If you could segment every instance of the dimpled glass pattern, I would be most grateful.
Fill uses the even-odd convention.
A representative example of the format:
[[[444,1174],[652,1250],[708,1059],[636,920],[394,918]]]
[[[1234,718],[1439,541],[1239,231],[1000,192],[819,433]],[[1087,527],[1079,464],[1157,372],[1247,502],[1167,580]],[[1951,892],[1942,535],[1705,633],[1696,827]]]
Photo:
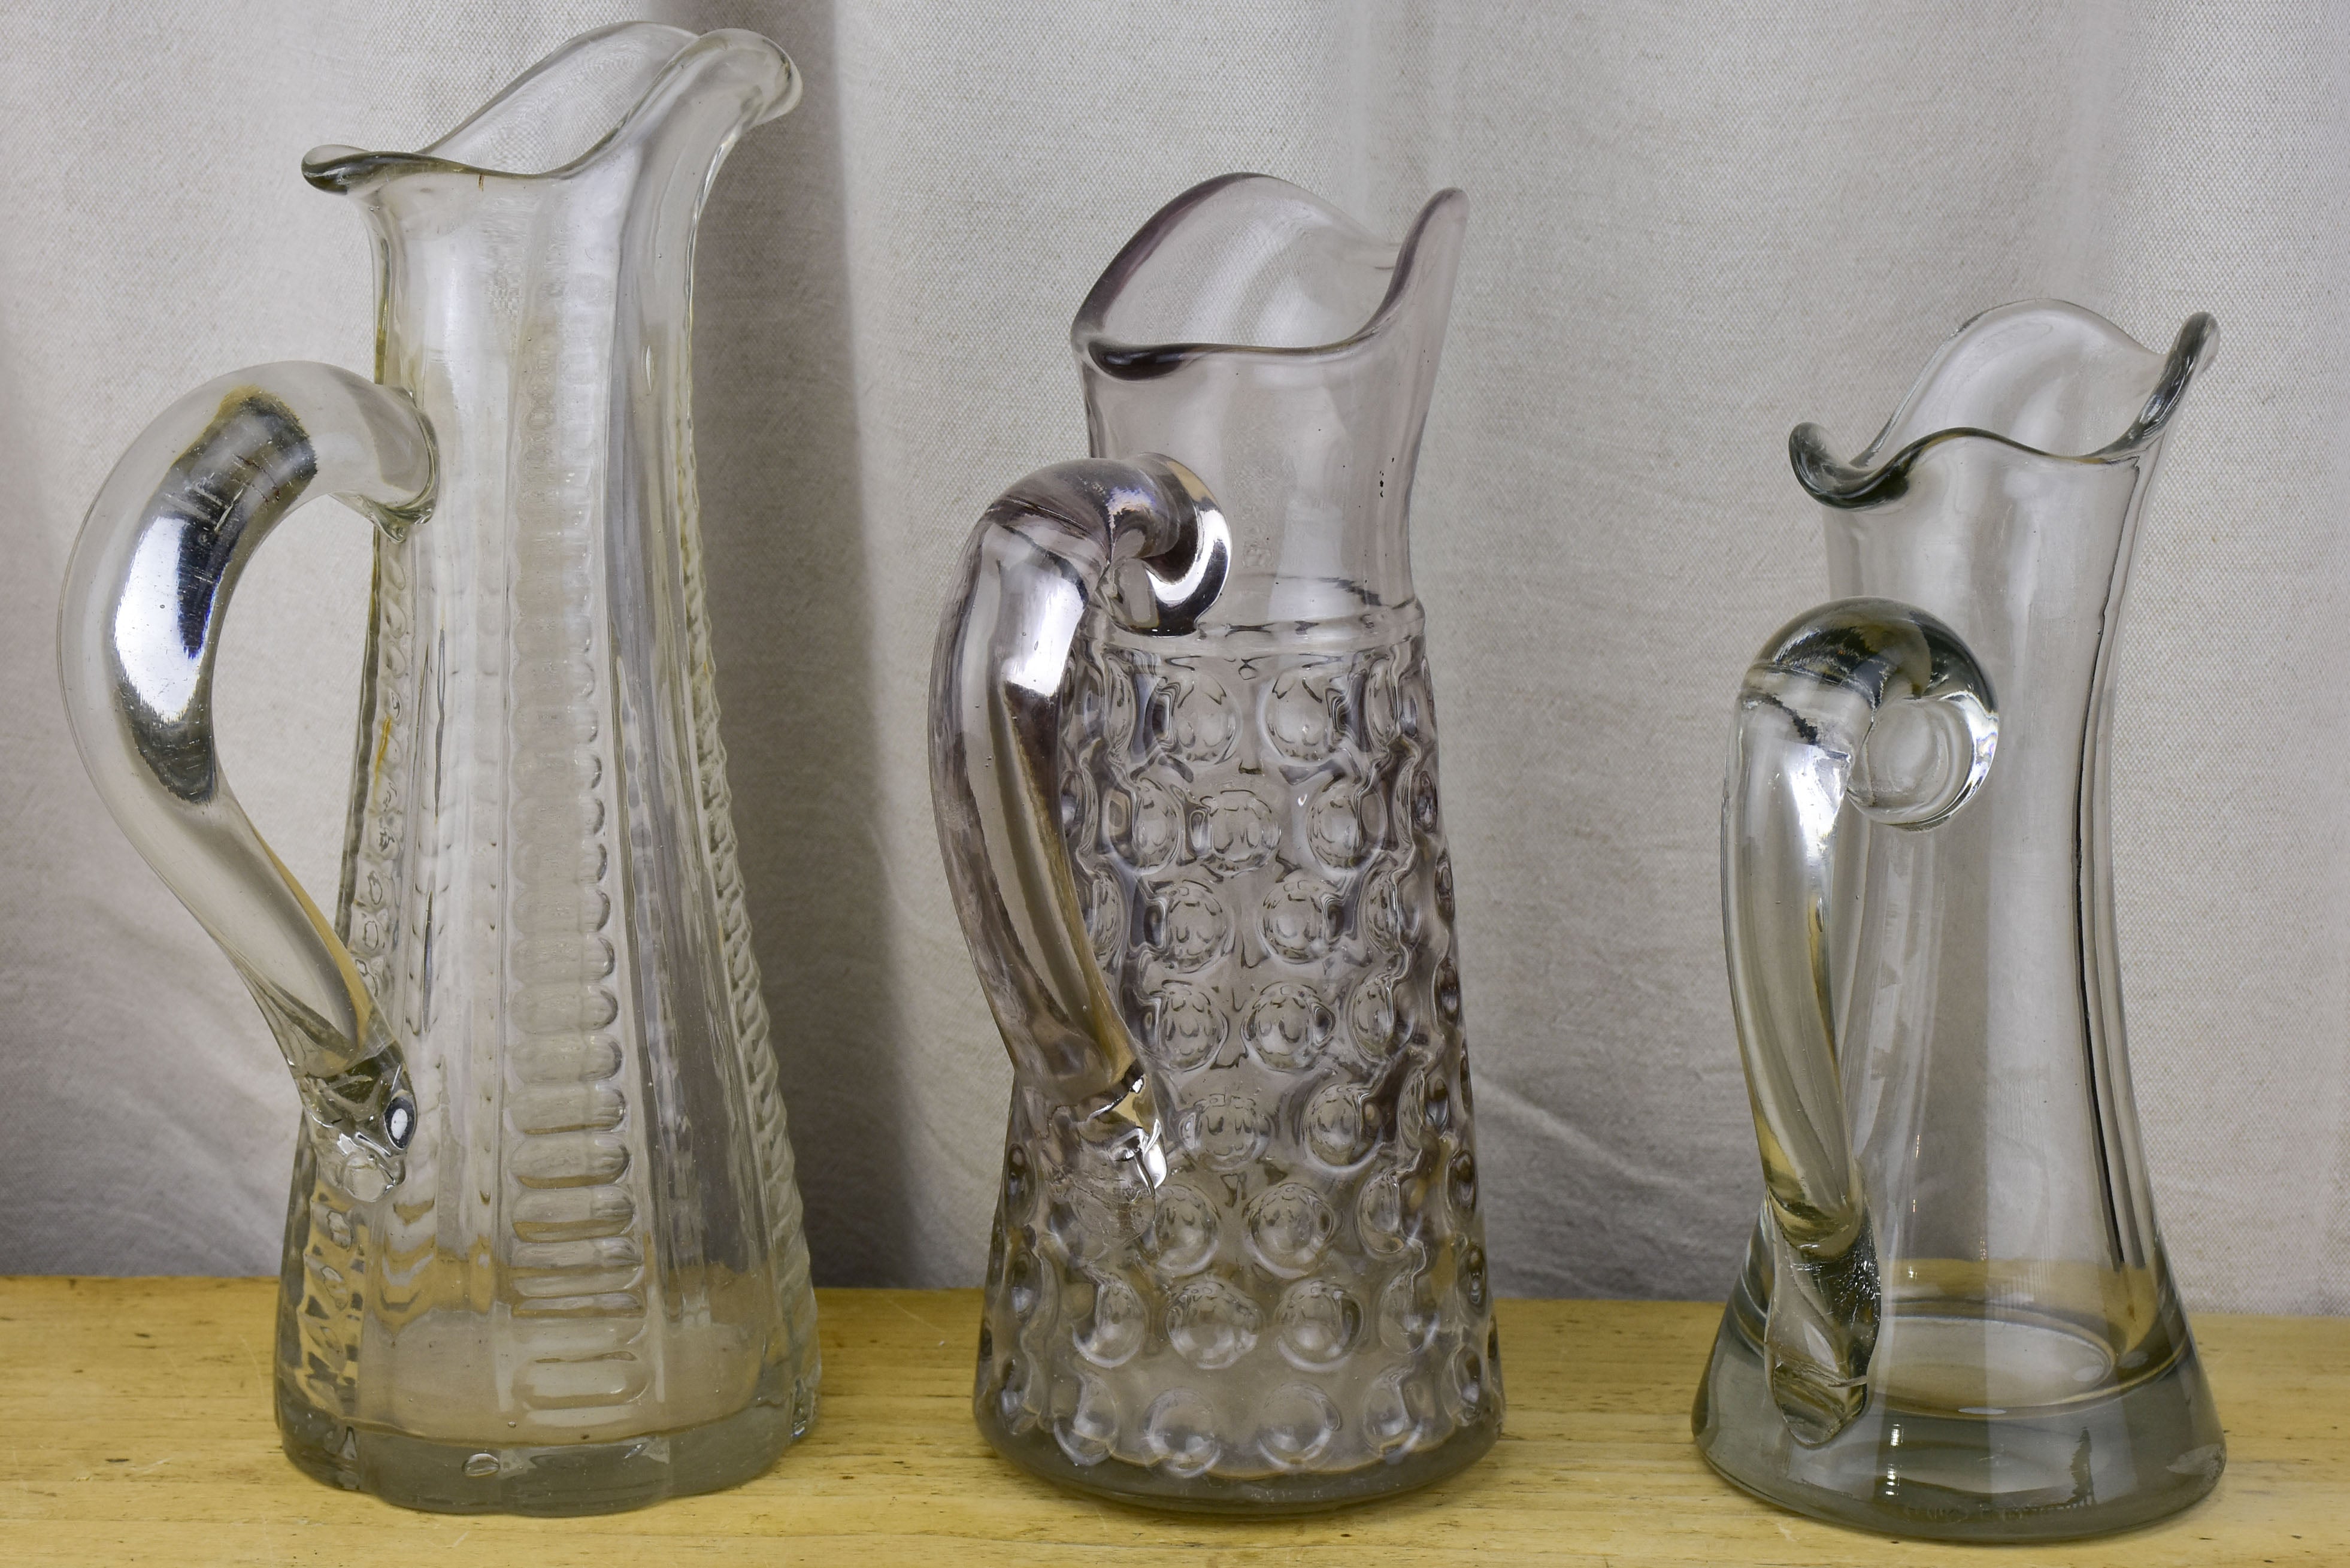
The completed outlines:
[[[1355,1469],[1405,1455],[1484,1418],[1498,1395],[1451,920],[1451,874],[1439,819],[1432,702],[1414,613],[1398,639],[1349,650],[1176,654],[1109,633],[1081,652],[1062,810],[1095,953],[1123,1000],[1147,1069],[1178,1106],[1159,1187],[1116,1179],[1118,1167],[1056,1161],[1049,1127],[1016,1127],[1007,1164],[989,1323],[993,1415],[1014,1437],[1039,1428],[1079,1467],[1113,1456],[1180,1477]]]
[[[1097,456],[1024,481],[982,522],[942,637],[935,739],[941,833],[975,952],[1017,1067],[974,1396],[982,1429],[1016,1461],[1066,1483],[1179,1507],[1265,1511],[1323,1507],[1431,1480],[1475,1459],[1496,1434],[1503,1407],[1481,1220],[1450,860],[1442,835],[1433,697],[1402,521],[1461,223],[1457,192],[1434,200],[1403,246],[1381,245],[1301,191],[1261,177],[1234,177],[1179,198],[1114,263],[1077,322]],[[1122,306],[1151,295],[1154,326],[1248,344],[1137,348],[1116,336]]]

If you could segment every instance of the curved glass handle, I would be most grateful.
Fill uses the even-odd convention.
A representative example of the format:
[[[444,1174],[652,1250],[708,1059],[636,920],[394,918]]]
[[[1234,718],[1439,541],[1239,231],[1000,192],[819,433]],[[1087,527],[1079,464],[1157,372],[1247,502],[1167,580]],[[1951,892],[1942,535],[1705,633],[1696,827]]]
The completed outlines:
[[[286,513],[316,495],[331,494],[365,514],[396,539],[430,507],[435,466],[430,429],[406,395],[325,365],[294,362],[252,367],[185,395],[148,427],[113,470],[88,514],[68,569],[59,625],[60,671],[68,715],[84,765],[119,826],[227,954],[265,1013],[301,1092],[325,1173],[368,1200],[397,1183],[416,1116],[400,1053],[348,954],[320,910],[259,836],[233,794],[216,757],[210,700],[216,649],[234,586],[252,553]]]
[[[1196,476],[1171,460],[1152,456],[1128,462],[1095,460],[1063,463],[1029,475],[992,504],[972,534],[934,657],[930,720],[933,799],[951,888],[998,1029],[1022,1081],[1083,1119],[1123,1107],[1139,1121],[1142,1073],[1125,1023],[1095,957],[1062,835],[1058,749],[1070,649],[1097,602],[1126,627],[1166,635],[1187,631],[1221,592],[1232,556],[1224,516]]]
[[[1739,701],[1725,786],[1721,846],[1724,929],[1733,1008],[1767,1189],[1762,1229],[1773,1260],[1767,1342],[1772,1392],[1794,1436],[1807,1443],[1825,1441],[1862,1412],[1878,1321],[1879,1289],[1869,1214],[1846,1117],[1827,959],[1837,819],[1847,800],[1873,819],[1902,829],[1927,830],[1950,818],[1983,784],[1992,763],[1998,726],[1991,686],[1969,649],[1951,629],[1925,612],[1888,599],[1852,598],[1824,605],[1782,628],[1748,670]]]

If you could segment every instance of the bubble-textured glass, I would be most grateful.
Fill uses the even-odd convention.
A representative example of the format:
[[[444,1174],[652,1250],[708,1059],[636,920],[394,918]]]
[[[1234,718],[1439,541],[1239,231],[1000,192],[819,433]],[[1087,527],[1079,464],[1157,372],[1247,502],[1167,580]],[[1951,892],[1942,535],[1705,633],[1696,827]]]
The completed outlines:
[[[1239,175],[1201,185],[1162,210],[1110,265],[1075,324],[1095,460],[1042,472],[1001,498],[976,529],[941,635],[931,710],[934,798],[957,906],[1015,1073],[974,1396],[982,1430],[1014,1461],[1065,1484],[1171,1507],[1254,1512],[1322,1508],[1425,1482],[1474,1460],[1497,1435],[1503,1407],[1478,1196],[1451,866],[1440,821],[1433,697],[1405,533],[1411,483],[1466,215],[1458,192],[1434,197],[1399,247],[1283,182]]]

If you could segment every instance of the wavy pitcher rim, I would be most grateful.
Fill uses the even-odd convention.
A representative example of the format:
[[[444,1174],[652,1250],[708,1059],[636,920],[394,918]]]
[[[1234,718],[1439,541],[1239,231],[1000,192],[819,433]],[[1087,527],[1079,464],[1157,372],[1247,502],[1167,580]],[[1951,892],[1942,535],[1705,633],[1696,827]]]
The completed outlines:
[[[1832,455],[1825,429],[1812,421],[1796,425],[1788,437],[1789,456],[1798,482],[1817,502],[1840,508],[1857,508],[1900,493],[1916,464],[1932,449],[1959,441],[1984,441],[2037,459],[2086,465],[2111,464],[2138,456],[2162,438],[2193,379],[2209,361],[2217,338],[2217,321],[2210,312],[2197,311],[2188,317],[2165,354],[2152,389],[2127,427],[2113,441],[2084,452],[2054,452],[1980,426],[1954,425],[1933,431],[1910,440],[1888,457],[1874,463],[1849,462]],[[2059,300],[2040,300],[1991,307],[1970,318],[1953,337],[1961,337],[1990,317],[2027,305],[2062,306],[2089,315],[2148,355],[2152,350],[2101,316]]]
[[[486,101],[422,149],[414,151],[369,150],[337,144],[316,146],[302,159],[302,177],[318,189],[348,194],[407,173],[437,172],[509,182],[552,182],[577,174],[638,130],[679,77],[698,67],[705,57],[739,52],[770,57],[781,67],[781,83],[775,96],[748,124],[763,123],[789,112],[799,103],[804,83],[799,69],[782,47],[760,33],[730,27],[699,34],[666,24],[641,20],[619,22],[575,36],[508,81]],[[674,34],[678,46],[629,105],[593,143],[563,163],[541,171],[525,171],[473,164],[435,152],[498,109],[533,80],[571,60],[586,49],[625,33]]]
[[[1253,181],[1284,185],[1361,227],[1358,222],[1310,191],[1275,176],[1248,171],[1211,177],[1180,194],[1153,214],[1112,259],[1081,304],[1071,327],[1071,343],[1082,359],[1108,374],[1124,378],[1159,375],[1202,357],[1239,355],[1301,360],[1343,354],[1375,337],[1402,314],[1425,243],[1440,215],[1465,212],[1468,195],[1458,186],[1446,186],[1429,196],[1392,251],[1391,274],[1386,292],[1361,326],[1342,337],[1315,345],[1287,346],[1201,340],[1131,342],[1109,337],[1103,327],[1108,311],[1139,269],[1188,216],[1223,190]]]

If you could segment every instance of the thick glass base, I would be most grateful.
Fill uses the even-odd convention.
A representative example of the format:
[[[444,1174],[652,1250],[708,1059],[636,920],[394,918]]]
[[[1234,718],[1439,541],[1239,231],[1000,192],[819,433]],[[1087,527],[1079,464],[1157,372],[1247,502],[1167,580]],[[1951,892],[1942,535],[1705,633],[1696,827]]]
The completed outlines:
[[[755,1403],[726,1417],[689,1428],[603,1443],[502,1448],[445,1442],[347,1422],[318,1410],[281,1384],[276,1389],[276,1412],[285,1450],[296,1465],[317,1480],[409,1508],[439,1512],[567,1516],[628,1511],[673,1497],[729,1488],[763,1473],[796,1437],[789,1407]]]
[[[974,1412],[979,1428],[999,1453],[1029,1472],[1058,1485],[1127,1504],[1175,1511],[1263,1518],[1320,1512],[1428,1485],[1461,1470],[1489,1451],[1499,1436],[1502,1411],[1496,1400],[1488,1417],[1454,1430],[1440,1441],[1376,1463],[1339,1471],[1271,1471],[1256,1478],[1208,1474],[1180,1478],[1160,1469],[1107,1458],[1087,1466],[1075,1463],[1045,1428],[1033,1426],[1020,1435],[1007,1431],[993,1417],[992,1401],[981,1400]]]
[[[1814,1447],[1796,1442],[1771,1396],[1763,1354],[1734,1296],[1722,1322],[1692,1416],[1696,1439],[1708,1462],[1732,1482],[1764,1500],[1816,1518],[1893,1534],[1952,1541],[2002,1543],[2074,1538],[2137,1527],[2186,1508],[2210,1491],[2225,1464],[2221,1431],[2192,1343],[2182,1334],[2163,1364],[2110,1390],[2028,1409],[1909,1407],[1875,1389],[1863,1413],[1835,1437]],[[1913,1345],[1998,1343],[2001,1353],[2048,1359],[2069,1351],[2085,1367],[2110,1358],[2053,1326],[1912,1310],[1897,1328]]]

